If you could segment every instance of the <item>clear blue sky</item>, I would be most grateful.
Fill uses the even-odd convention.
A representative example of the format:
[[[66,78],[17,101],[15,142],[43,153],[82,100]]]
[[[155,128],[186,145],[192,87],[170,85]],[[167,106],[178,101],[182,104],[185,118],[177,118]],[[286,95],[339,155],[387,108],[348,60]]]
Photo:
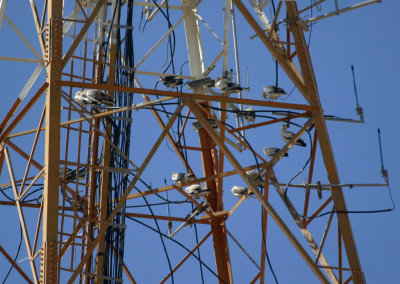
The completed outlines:
[[[327,125],[338,170],[342,183],[383,183],[380,173],[380,164],[377,129],[381,128],[384,164],[389,173],[390,185],[395,206],[399,206],[399,162],[398,107],[400,103],[398,92],[400,58],[399,53],[400,37],[396,28],[400,5],[398,1],[383,0],[381,4],[376,4],[320,21],[312,27],[310,51],[318,85],[321,101],[325,114],[356,119],[352,76],[350,66],[354,64],[359,102],[364,111],[365,124],[357,124],[327,121]],[[374,214],[352,214],[350,218],[363,272],[368,283],[398,283],[399,254],[400,250],[399,209],[393,212]],[[126,262],[139,283],[158,283],[169,270],[158,235],[131,221],[127,221],[128,226],[125,255]],[[258,39],[248,40],[253,33],[237,10],[239,50],[242,79],[244,66],[249,70],[250,99],[261,99],[261,86],[275,84],[274,66],[271,56]],[[279,283],[319,283],[316,278],[273,221],[269,217],[268,252]],[[260,245],[260,209],[256,199],[247,199],[228,223],[228,228],[258,262]],[[35,67],[34,63],[11,62],[0,60],[0,83],[3,101],[0,105],[0,120],[4,117]],[[379,210],[393,207],[386,187],[343,189],[348,210]],[[131,157],[139,163],[149,150],[149,143],[159,135],[159,127],[151,116],[145,112],[134,112]],[[154,187],[164,186],[164,177],[170,185],[170,175],[172,171],[185,171],[176,156],[170,152],[167,143],[163,143],[151,167],[143,176]],[[143,35],[138,32],[140,9],[136,8],[134,21],[135,31],[134,38],[136,62],[166,30],[165,20],[159,15],[147,25]],[[12,254],[16,253],[19,237],[16,209],[1,206],[0,231],[1,237],[0,244]],[[18,5],[15,1],[9,1],[6,14],[32,43],[39,52],[28,2]],[[4,20],[0,35],[0,56],[31,58],[35,57],[12,31],[8,23]],[[248,283],[256,273],[256,269],[230,239],[232,265],[235,283]],[[276,166],[276,173],[281,182],[285,182],[301,168],[308,154],[308,149],[291,148],[288,158],[283,160]],[[249,131],[246,135],[251,140],[256,151],[261,153],[263,146],[284,146],[279,137],[280,125],[265,128],[266,132]],[[217,4],[204,2],[198,11],[222,39],[222,21],[221,0]],[[175,283],[200,283],[198,264],[191,258],[175,276]],[[140,70],[162,72],[166,54],[166,46],[164,43]],[[301,242],[306,245],[278,196],[271,187],[271,202]],[[187,59],[186,45],[181,26],[177,33],[175,61],[177,72]],[[202,28],[204,52],[207,64],[220,49],[219,43]],[[37,127],[43,102],[42,98],[29,117],[16,130],[30,129]],[[191,248],[195,245],[193,227],[182,230],[175,238]],[[167,246],[173,266],[187,253],[166,239]],[[212,243],[209,239],[201,249],[203,261],[214,269]],[[229,192],[231,186],[240,182],[238,178],[227,178],[224,206],[229,209],[236,200]],[[327,182],[324,169],[319,155],[313,181]],[[281,69],[278,84],[287,91],[291,91],[293,85]],[[196,153],[190,156],[196,175],[202,177],[200,156]],[[302,205],[304,195],[302,190],[292,189],[289,193],[295,204]],[[171,212],[173,216],[186,216],[189,206],[172,206]],[[244,165],[254,165],[251,154],[234,152]],[[314,227],[315,239],[319,243],[327,216]],[[145,88],[153,88],[157,78],[138,75]],[[0,254],[0,281],[8,270],[8,263]],[[296,89],[286,102],[306,103]],[[25,167],[22,159],[15,159],[14,170],[21,176]],[[198,144],[196,135],[193,130],[187,134],[188,143],[194,146]],[[220,76],[222,64],[217,64],[210,77]],[[215,276],[205,271],[206,283],[215,283]],[[293,183],[301,183],[306,178],[308,171],[304,171]],[[156,214],[167,215],[165,206],[154,208]],[[200,238],[208,232],[208,226],[199,225]],[[334,1],[328,0],[323,12],[331,11]],[[4,166],[0,183],[7,182],[8,175]],[[18,261],[28,256],[23,244]],[[10,276],[8,283],[19,281],[15,271]],[[29,149],[30,141],[17,140],[19,144]],[[332,248],[331,265],[337,265],[336,255]],[[265,282],[274,283],[268,268]],[[345,6],[359,2],[341,0],[340,5]],[[44,80],[43,73],[33,89],[38,88]],[[177,193],[170,193],[170,199],[183,199]],[[21,266],[29,272],[28,261],[21,261]],[[161,230],[166,233],[166,223],[160,222]],[[189,72],[187,64],[182,69],[186,76]],[[286,30],[283,26],[279,35],[286,35]],[[149,213],[146,208],[134,212]],[[308,1],[298,1],[301,8]],[[230,67],[234,66],[233,57],[230,57]],[[328,240],[333,243],[336,238],[329,236]],[[78,48],[77,54],[82,56],[82,49]],[[142,98],[136,97],[135,103],[141,102]],[[143,204],[143,201],[137,201],[131,205]],[[172,22],[177,19],[171,11]],[[233,168],[226,162],[227,170]],[[229,114],[232,122],[235,115]],[[151,220],[148,225],[155,226]]]

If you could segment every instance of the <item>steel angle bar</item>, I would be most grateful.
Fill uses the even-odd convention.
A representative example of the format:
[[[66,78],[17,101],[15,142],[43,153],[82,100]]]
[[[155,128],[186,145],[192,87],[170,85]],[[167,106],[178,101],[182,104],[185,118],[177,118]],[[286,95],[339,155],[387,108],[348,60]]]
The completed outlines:
[[[218,42],[220,42],[221,45],[225,44],[224,43],[216,33],[201,16],[201,15],[196,12],[194,12],[194,14],[204,25],[209,32],[215,37]]]
[[[198,242],[194,248],[176,265],[172,270],[160,283],[165,283],[168,278],[191,256],[211,235],[212,231],[211,231],[205,235],[202,240]]]
[[[41,96],[48,86],[48,83],[44,83],[36,93],[20,112],[9,125],[1,134],[0,137],[0,143],[4,142],[8,135],[18,124],[21,120]],[[18,97],[16,101],[17,102],[15,102],[11,111],[6,117],[1,124],[1,127],[5,127],[10,120],[12,115],[15,113],[19,106],[21,102],[21,101]],[[1,128],[0,131],[2,130]]]
[[[26,84],[20,93],[18,97],[21,101],[23,101],[27,94],[31,89],[33,85],[34,84],[41,73],[45,66],[43,61],[40,61],[38,65],[28,80]]]
[[[88,244],[85,255],[81,259],[80,263],[75,269],[73,273],[67,283],[70,284],[74,283],[75,279],[81,272],[88,259],[91,257],[93,251],[96,247],[98,245],[100,236],[104,234],[106,230],[117,213],[125,203],[127,197],[132,190],[151,160],[169,131],[175,121],[180,113],[184,105],[179,105],[176,110],[158,138],[140,167],[137,173],[129,185],[124,193],[120,198],[119,202],[115,205],[114,210],[111,212],[106,220],[102,220],[103,224],[100,229],[96,238],[92,242]]]
[[[300,73],[295,65],[291,62],[288,59],[285,52],[282,52],[282,50],[275,47],[276,40],[274,41],[267,37],[263,30],[256,21],[244,5],[241,0],[232,0],[244,17],[259,37],[263,43],[275,58],[281,66],[283,70],[287,73],[289,77],[296,86],[298,90],[302,93],[306,94],[306,91],[303,79]]]
[[[306,240],[314,254],[317,255],[318,253],[318,246],[312,236],[310,231],[304,225],[301,216],[297,212],[293,205],[280,185],[272,169],[270,169],[267,173],[278,194],[279,194],[296,224],[299,228],[300,231]],[[336,276],[331,269],[325,269],[325,271],[332,282],[333,283],[338,283]],[[325,266],[329,266],[329,265],[324,255],[321,254],[320,259],[321,264]]]
[[[23,62],[30,63],[40,63],[41,61],[42,60],[36,59],[21,58],[13,57],[8,57],[0,56],[0,60],[9,61]]]
[[[335,4],[336,9],[335,11],[318,16],[310,18],[304,21],[305,24],[307,24],[323,19],[334,16],[339,15],[346,12],[360,8],[371,4],[379,3],[383,0],[371,0],[367,1],[361,2],[352,6],[346,7],[347,8],[338,9],[337,2],[335,2],[336,6]]]
[[[239,242],[231,233],[228,229],[226,229],[227,233],[232,239],[235,243],[249,259],[259,270],[261,269],[260,265],[257,264],[257,263],[251,256],[244,248]]]
[[[9,154],[8,149],[6,146],[4,149],[4,153],[6,161],[8,168],[10,178],[16,202],[21,228],[23,232],[24,239],[27,252],[30,262],[31,272],[36,284],[38,281],[38,277],[36,265],[35,265],[32,252],[32,248],[30,242],[30,240],[27,229],[24,215],[18,196],[18,192],[17,187],[15,181],[14,173]]]
[[[152,53],[170,34],[174,31],[179,24],[183,21],[184,17],[183,16],[167,31],[155,45],[144,55],[134,67],[134,70],[138,70],[137,69]]]
[[[0,32],[1,30],[1,29],[3,21],[5,15],[5,11],[7,4],[7,0],[0,0]]]
[[[145,2],[134,1],[133,4],[137,6],[147,6],[156,8],[160,7],[161,8],[166,8],[167,6],[165,3],[158,3],[157,5],[151,2],[143,3]],[[168,6],[169,10],[170,9],[182,10],[182,7],[177,5],[172,5],[168,4]],[[201,2],[200,0],[199,2]]]
[[[183,165],[188,167],[188,171],[192,173],[193,175],[194,171],[191,168],[186,162],[186,160],[179,148],[177,143],[175,143],[175,141],[171,134],[168,131],[167,135],[167,139],[171,144],[177,154]],[[162,129],[164,129],[165,125],[161,117],[158,112],[154,109],[151,109],[151,111],[156,120]],[[149,103],[152,102],[143,92],[142,95],[145,101],[145,103]],[[139,86],[141,86],[140,82],[135,78],[135,83]]]
[[[29,1],[30,3],[32,13],[38,39],[40,46],[42,54],[43,59],[45,56],[46,51],[45,50],[45,41],[42,35],[42,33],[41,29],[42,29],[41,25],[37,11],[36,4],[35,6],[35,1]]]
[[[79,1],[75,1],[76,4],[73,11],[73,12],[65,18],[70,19],[75,19],[79,13],[79,12],[81,9],[83,13],[83,11],[82,7],[78,4],[76,3],[79,3]],[[71,21],[66,21],[66,22],[63,27],[63,36],[65,36],[65,35],[68,31],[72,25],[73,22]],[[87,16],[85,14],[86,20],[88,20]]]
[[[63,56],[61,65],[61,69],[63,69],[73,54],[92,24],[99,12],[102,7],[107,1],[108,0],[100,0],[97,5],[93,10],[91,15],[74,40],[69,49],[64,56]]]
[[[322,239],[319,246],[318,252],[316,256],[315,263],[317,263],[319,262],[319,258],[320,256],[325,243],[326,238],[328,234],[329,229],[330,227],[334,212],[332,211],[330,215],[326,226],[324,231]]]
[[[24,272],[19,266],[12,258],[4,249],[0,244],[0,251],[11,264],[20,274],[27,282],[28,283],[32,284],[35,283],[31,281],[31,280]]]
[[[215,96],[205,95],[197,93],[183,93],[171,91],[167,91],[150,89],[130,87],[113,86],[102,84],[83,83],[75,81],[57,81],[57,83],[63,86],[82,88],[88,88],[102,90],[108,90],[122,92],[136,93],[150,95],[166,96],[173,97],[177,98],[183,96],[191,97],[194,99],[202,101],[208,101],[223,102],[239,104],[244,104],[254,106],[261,106],[279,108],[293,109],[300,110],[309,111],[313,111],[318,109],[317,107],[308,105],[300,104],[292,104],[275,102],[260,100],[246,99],[242,99],[230,97]]]
[[[292,244],[300,254],[303,258],[307,264],[321,282],[325,283],[329,283],[325,276],[322,272],[314,262],[293,234],[268,201],[266,201],[261,193],[248,179],[248,177],[245,171],[235,157],[229,150],[221,141],[218,134],[214,130],[208,123],[206,119],[202,113],[197,107],[195,102],[192,98],[186,97],[181,98],[191,109],[211,137],[214,141],[224,153],[227,158],[238,172],[239,174],[247,184],[250,190],[254,193],[256,197],[271,216]]]
[[[320,102],[316,80],[309,52],[302,27],[298,22],[293,22],[290,27],[296,44],[296,50],[303,77],[306,90],[300,90],[304,97],[307,98],[311,105],[317,107],[317,110],[313,112],[313,116],[315,127],[317,134],[329,182],[332,184],[340,184],[340,181],[325,121],[324,119],[322,107]],[[352,274],[354,283],[365,283],[365,279],[361,269],[361,265],[356,246],[348,214],[338,214],[338,221],[341,230],[349,264],[352,270]],[[331,191],[336,210],[341,211],[346,211],[346,205],[342,191],[340,187]],[[285,1],[288,17],[293,19],[299,16],[296,2],[292,1]]]
[[[4,17],[4,18],[12,28],[23,41],[27,46],[40,61],[42,61],[43,60],[41,56],[39,54],[29,42],[25,37],[12,22],[5,14]]]

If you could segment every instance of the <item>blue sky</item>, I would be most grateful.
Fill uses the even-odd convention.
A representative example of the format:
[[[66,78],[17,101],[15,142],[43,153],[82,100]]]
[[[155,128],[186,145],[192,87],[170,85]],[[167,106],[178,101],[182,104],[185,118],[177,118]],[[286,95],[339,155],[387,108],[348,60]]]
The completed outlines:
[[[350,66],[354,64],[359,103],[364,112],[365,124],[326,121],[340,178],[343,183],[384,183],[380,173],[380,164],[377,129],[381,128],[384,164],[389,173],[390,186],[395,206],[399,205],[399,166],[397,111],[400,101],[398,91],[400,57],[398,53],[400,40],[396,27],[399,2],[384,0],[380,4],[376,4],[320,21],[312,27],[310,50],[322,105],[326,115],[357,119],[352,77]],[[398,227],[399,210],[376,214],[351,214],[350,218],[363,272],[368,283],[397,283],[400,260],[396,257],[400,252],[400,231]],[[139,283],[158,283],[169,270],[158,235],[133,222],[128,222],[126,241],[125,260]],[[253,33],[236,9],[241,75],[243,80],[243,68],[248,68],[250,92],[245,94],[252,99],[260,99],[262,85],[273,85],[275,80],[274,66],[271,56],[258,39],[248,39]],[[268,252],[279,283],[318,283],[317,279],[270,217],[268,223]],[[260,244],[260,209],[256,199],[247,199],[228,222],[228,229],[259,263]],[[4,117],[35,67],[34,63],[13,62],[0,60],[2,100],[0,107],[0,120]],[[140,163],[149,150],[150,144],[159,134],[159,127],[148,111],[133,112],[134,122],[133,127],[131,157]],[[363,188],[343,189],[348,210],[379,210],[393,207],[386,187]],[[143,177],[155,187],[164,186],[164,178],[171,185],[170,172],[185,170],[167,143],[163,144]],[[0,211],[5,218],[1,218],[0,233],[4,236],[0,242],[11,254],[15,253],[19,238],[16,208],[1,206]],[[144,54],[166,30],[165,20],[159,14],[141,34],[135,29],[135,54],[137,58]],[[16,3],[9,3],[5,13],[17,26],[39,52],[28,3],[17,7]],[[0,31],[0,56],[34,58],[33,54],[15,35],[6,21]],[[255,276],[257,269],[229,239],[235,283],[247,283]],[[285,182],[301,168],[308,156],[308,149],[293,148],[289,151],[289,158],[282,160],[275,169],[280,181]],[[259,153],[266,144],[279,147],[284,145],[279,136],[280,125],[274,125],[262,131],[248,131],[246,135]],[[223,38],[221,2],[201,4],[199,12],[219,36]],[[201,283],[197,262],[191,258],[175,276],[175,283]],[[305,242],[276,192],[271,188],[270,202],[278,211],[299,240],[306,246]],[[219,50],[220,44],[202,27],[204,55],[208,63]],[[143,70],[162,71],[166,55],[165,43],[143,66]],[[36,128],[43,104],[43,97],[15,131]],[[186,47],[181,26],[178,30],[175,60],[177,72],[187,59]],[[183,229],[175,238],[191,249],[195,244],[193,227]],[[167,247],[174,266],[187,253],[166,239]],[[236,178],[227,178],[224,205],[228,210],[237,201],[229,193],[231,186],[241,181]],[[214,269],[212,243],[209,239],[202,247],[202,260]],[[316,168],[313,182],[327,182],[320,154],[316,160]],[[190,153],[190,161],[198,177],[202,177],[201,161],[198,153]],[[318,244],[328,217],[323,217],[312,229]],[[280,68],[279,73],[279,85],[287,91],[291,90],[293,85]],[[302,190],[292,189],[288,194],[295,204],[301,205],[304,197]],[[184,217],[188,212],[189,206],[171,206],[171,215]],[[137,75],[145,88],[154,88],[156,77]],[[234,152],[244,165],[254,164],[251,154]],[[296,89],[287,101],[293,103],[306,103]],[[22,176],[25,165],[22,159],[15,158],[14,170]],[[8,263],[0,255],[0,281],[8,269]],[[332,265],[337,262],[335,249],[333,245],[327,247]],[[197,144],[197,135],[192,131],[187,134],[188,143]],[[214,78],[222,73],[220,62],[210,75]],[[208,232],[208,226],[198,225],[200,238]],[[308,171],[304,171],[293,183],[302,183],[306,178]],[[166,215],[166,206],[157,206],[155,214]],[[215,276],[205,271],[206,284],[215,281]],[[0,183],[7,182],[8,175],[4,166]],[[8,284],[20,280],[14,271],[11,275]],[[323,13],[331,10],[333,1],[327,1]],[[266,269],[266,282],[273,282],[270,270]],[[45,79],[43,73],[33,89],[37,89]],[[170,199],[182,199],[178,193],[170,192]],[[26,258],[26,251],[23,244],[19,260]],[[358,1],[338,1],[345,7]],[[31,141],[16,141],[28,149]],[[27,260],[19,264],[29,272]],[[166,223],[160,221],[161,231],[166,232]],[[182,69],[185,76],[189,71],[187,64]],[[134,26],[139,27],[139,18],[134,18]],[[134,212],[148,213],[147,207]],[[82,55],[83,50],[80,46],[75,54]],[[142,102],[141,97],[135,97],[134,103]],[[314,194],[313,205],[320,204]],[[334,235],[327,238],[331,243],[335,242]],[[285,27],[278,33],[285,36]],[[144,204],[137,200],[130,205]],[[235,66],[231,54],[230,66]],[[172,22],[178,17],[171,13]],[[227,171],[233,168],[226,162]],[[138,7],[134,15],[141,15]],[[33,216],[29,223],[36,224]],[[229,114],[232,122],[235,115]],[[146,223],[155,226],[151,220]],[[298,1],[301,7],[304,1]],[[174,223],[175,229],[180,223]]]

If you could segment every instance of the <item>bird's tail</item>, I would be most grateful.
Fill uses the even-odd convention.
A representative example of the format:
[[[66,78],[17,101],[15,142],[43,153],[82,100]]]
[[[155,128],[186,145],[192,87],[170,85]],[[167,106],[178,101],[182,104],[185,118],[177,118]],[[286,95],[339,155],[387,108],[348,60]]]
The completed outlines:
[[[303,147],[306,147],[307,145],[303,140],[299,139],[298,139],[296,143],[296,145]]]

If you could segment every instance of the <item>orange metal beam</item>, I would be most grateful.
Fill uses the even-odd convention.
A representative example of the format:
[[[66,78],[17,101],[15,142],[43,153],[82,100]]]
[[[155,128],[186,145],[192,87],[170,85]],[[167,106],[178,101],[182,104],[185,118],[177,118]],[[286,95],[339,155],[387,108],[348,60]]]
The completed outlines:
[[[183,106],[178,106],[178,107],[167,124],[165,129],[162,132],[155,143],[152,147],[149,153],[138,170],[135,176],[129,185],[124,193],[120,198],[119,202],[115,205],[114,210],[110,212],[108,218],[103,222],[104,226],[99,230],[98,235],[93,241],[89,243],[87,247],[84,255],[82,256],[81,261],[76,267],[73,273],[67,283],[72,284],[75,280],[79,273],[80,274],[86,261],[86,260],[90,258],[93,251],[99,242],[99,236],[105,233],[105,231],[110,224],[112,220],[117,213],[126,202],[127,197],[139,179],[151,160],[172,126],[176,119],[178,115],[181,111]]]
[[[0,244],[0,251],[12,265],[20,274],[27,282],[32,284],[35,282],[32,282],[29,278],[19,266],[12,258],[3,248]]]
[[[306,90],[300,90],[304,97],[307,98],[311,105],[319,109],[313,112],[313,116],[322,154],[330,184],[340,184],[340,181],[336,166],[330,141],[319,98],[316,80],[312,64],[311,59],[302,28],[297,21],[292,23],[290,27],[293,35],[299,62],[304,80]],[[341,230],[349,264],[351,268],[354,283],[366,283],[363,275],[359,258],[348,214],[344,213],[337,214]],[[347,211],[345,202],[341,188],[331,188],[332,196],[334,201],[336,211],[346,212]],[[299,14],[296,2],[292,1],[285,1],[289,20],[298,18]]]
[[[0,143],[3,142],[8,135],[18,124],[26,114],[42,95],[49,85],[46,81],[39,89],[36,93],[21,111],[14,119],[4,131],[1,135],[0,138]],[[4,123],[5,127],[6,123]]]
[[[196,107],[198,106],[195,101],[191,98],[187,97],[182,97],[182,100],[190,107],[192,111],[203,126],[207,132],[218,145],[221,151],[223,151],[225,155],[232,165],[247,184],[249,188],[254,194],[288,238],[289,240],[298,251],[310,268],[315,274],[321,282],[325,283],[329,283],[325,276],[319,269],[286,225],[277,213],[273,208],[268,201],[266,201],[260,191],[249,181],[246,173],[234,156],[219,138],[219,135],[215,131],[208,123],[204,114]]]
[[[212,220],[211,224],[216,265],[217,267],[217,272],[220,278],[226,283],[232,283],[232,274],[229,255],[229,250],[224,220]],[[218,173],[218,154],[215,144],[205,129],[203,128],[198,130],[199,135],[203,168],[204,176],[212,176]],[[220,211],[222,204],[217,201],[222,198],[222,191],[218,193],[216,179],[206,181],[207,188],[211,190],[211,193],[207,196],[210,206],[213,211]],[[209,113],[204,113],[205,117],[209,117]]]
[[[96,84],[76,82],[66,81],[60,81],[62,80],[56,82],[62,86],[82,88],[88,88],[102,90],[110,90],[122,92],[126,92],[142,94],[155,95],[177,98],[183,96],[187,96],[200,101],[211,101],[232,103],[259,106],[271,107],[278,108],[293,109],[307,111],[312,111],[316,109],[315,107],[307,105],[297,104],[292,104],[275,102],[258,100],[246,99],[241,99],[230,97],[215,96],[199,94],[187,93],[149,89],[129,87],[117,86],[113,86],[102,84]]]

